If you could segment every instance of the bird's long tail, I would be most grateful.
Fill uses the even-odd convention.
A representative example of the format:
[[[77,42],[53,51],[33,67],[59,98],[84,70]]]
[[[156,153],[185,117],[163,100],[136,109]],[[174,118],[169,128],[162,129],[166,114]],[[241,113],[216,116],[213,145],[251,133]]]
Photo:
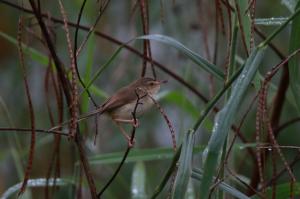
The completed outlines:
[[[92,116],[98,114],[100,115],[103,114],[103,110],[104,109],[100,108],[98,109],[97,109],[93,111],[86,114],[82,115],[78,118],[76,122],[78,123],[79,122],[83,120],[87,119]],[[49,132],[52,131],[56,130],[64,126],[69,124],[71,121],[72,120],[67,120],[69,121],[66,121],[58,125],[53,127],[48,130]]]

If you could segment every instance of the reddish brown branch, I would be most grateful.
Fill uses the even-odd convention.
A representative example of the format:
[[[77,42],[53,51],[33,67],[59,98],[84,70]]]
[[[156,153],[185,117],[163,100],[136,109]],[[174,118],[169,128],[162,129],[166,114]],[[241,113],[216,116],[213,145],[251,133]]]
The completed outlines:
[[[254,47],[254,35],[255,19],[255,14],[256,4],[256,0],[252,0],[252,2],[248,5],[252,8],[250,8],[250,12],[251,28],[250,43],[250,50],[248,51],[252,52],[252,50]]]
[[[23,132],[27,133],[32,132],[32,129],[30,128],[18,128],[4,127],[0,127],[0,132],[5,132],[5,131],[9,132],[14,131],[19,132]],[[44,133],[53,134],[66,136],[69,134],[56,130],[50,130],[52,131],[41,129],[35,129],[35,132]]]
[[[172,124],[167,115],[163,109],[159,104],[152,96],[148,95],[156,106],[157,108],[160,112],[167,124],[169,128],[172,140],[173,148],[173,149],[176,153],[177,148],[176,143],[176,134]]]
[[[145,35],[147,35],[149,31],[148,22],[149,22],[148,20],[146,8],[147,5],[144,4],[146,4],[145,0],[139,0],[140,9],[142,25],[143,33]],[[143,40],[143,55],[144,57],[148,56],[148,45],[149,41],[147,40]],[[143,64],[141,76],[144,77],[146,73],[147,65],[147,60],[145,59],[143,59]]]
[[[54,120],[50,105],[50,97],[49,88],[50,84],[49,86],[50,80],[52,84],[56,101],[58,117],[58,123],[61,123],[63,120],[63,103],[62,98],[61,87],[56,84],[56,79],[52,70],[52,62],[50,56],[49,58],[49,63],[47,69],[45,81],[45,91],[47,103],[47,107],[50,120],[51,126],[54,126],[56,122]],[[60,145],[61,135],[57,135],[54,135],[54,145],[51,157],[50,158],[49,166],[46,174],[46,178],[45,197],[47,199],[52,197],[50,196],[49,195],[49,187],[48,185],[50,176],[54,167],[54,185],[55,185],[56,178],[60,177]],[[57,186],[52,186],[53,192],[56,187]],[[61,127],[58,131],[62,131]]]
[[[277,132],[274,133],[274,127],[271,125],[275,125],[277,126],[279,121],[279,117],[281,113],[281,108],[282,110],[284,96],[279,96],[279,102],[275,103],[280,112],[273,111],[273,113],[271,119],[273,119],[269,122],[268,123],[268,119],[264,116],[266,111],[265,109],[266,105],[266,93],[267,85],[275,74],[277,73],[280,68],[284,66],[285,67],[288,62],[288,60],[300,52],[300,48],[291,54],[287,57],[281,62],[277,65],[272,68],[270,72],[268,72],[265,78],[264,83],[262,88],[261,101],[259,104],[261,106],[258,111],[257,120],[258,124],[256,125],[257,127],[257,133],[262,129],[260,118],[265,118],[264,121],[267,121],[267,129],[269,133],[268,139],[263,137],[261,142],[265,142],[265,140],[272,143],[280,157],[283,161],[286,168],[289,173],[291,179],[295,182],[294,176],[278,146],[276,139]],[[251,185],[253,188],[257,188],[259,181],[257,177],[258,175],[262,176],[263,170],[263,165],[264,165],[269,153],[266,154],[264,159],[261,159],[261,154],[259,146],[257,149],[258,165],[259,166],[256,166],[251,179]],[[259,134],[257,134],[256,138],[257,144],[258,142],[259,144],[260,140]],[[283,86],[282,90],[286,92],[287,87]],[[248,190],[250,195],[254,193],[250,190]],[[261,176],[260,183],[264,183]],[[281,86],[282,84],[284,85],[285,84],[281,82]],[[283,91],[278,91],[278,92],[282,92]],[[274,122],[273,124],[271,123]]]
[[[67,21],[67,17],[62,3],[61,0],[59,0],[60,11],[62,15],[64,23],[64,28],[66,35],[68,50],[70,58],[71,79],[71,104],[69,108],[70,108],[71,116],[71,121],[69,131],[69,138],[74,138],[76,133],[77,124],[78,112],[78,97],[77,78],[77,72],[78,70],[75,64],[75,59],[72,47]]]
[[[37,19],[39,26],[40,26],[43,37],[46,41],[49,50],[55,64],[64,92],[65,98],[66,96],[68,106],[71,107],[72,105],[72,100],[70,90],[72,90],[70,83],[67,78],[62,64],[56,53],[55,49],[47,28],[43,20],[43,17],[36,7],[34,0],[29,0],[32,10],[34,14]],[[91,196],[94,199],[96,198],[96,189],[95,185],[90,169],[89,164],[83,150],[83,143],[80,133],[76,133],[75,141],[79,152],[81,162],[84,168],[85,173],[86,175],[90,190]],[[77,131],[79,131],[79,129],[77,126]]]
[[[28,179],[29,179],[32,169],[33,160],[34,158],[35,138],[36,131],[35,130],[35,118],[33,106],[29,87],[27,78],[27,74],[25,66],[24,53],[23,54],[22,44],[23,24],[23,18],[22,15],[19,19],[18,28],[18,35],[17,37],[19,54],[21,69],[22,67],[23,79],[25,87],[26,97],[27,95],[28,106],[30,118],[31,134],[31,139],[29,153],[28,161],[24,176],[24,179],[18,195],[19,196],[25,191]]]
[[[139,1],[141,17],[142,21],[143,33],[144,35],[148,35],[149,33],[149,7],[148,0],[137,0]],[[142,77],[145,76],[147,67],[147,59],[145,59],[145,57],[149,57],[151,61],[150,60],[151,64],[152,74],[155,80],[156,78],[156,74],[152,61],[151,45],[149,40],[144,40],[143,43],[143,65],[141,75]]]

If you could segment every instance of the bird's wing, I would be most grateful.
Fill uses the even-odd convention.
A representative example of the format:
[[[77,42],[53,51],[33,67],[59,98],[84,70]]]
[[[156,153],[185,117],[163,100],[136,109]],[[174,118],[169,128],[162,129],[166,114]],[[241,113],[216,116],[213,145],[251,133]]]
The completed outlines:
[[[102,112],[109,112],[114,109],[129,103],[137,99],[134,89],[129,89],[128,87],[124,87],[116,92],[116,93],[109,98],[101,105],[102,109]]]

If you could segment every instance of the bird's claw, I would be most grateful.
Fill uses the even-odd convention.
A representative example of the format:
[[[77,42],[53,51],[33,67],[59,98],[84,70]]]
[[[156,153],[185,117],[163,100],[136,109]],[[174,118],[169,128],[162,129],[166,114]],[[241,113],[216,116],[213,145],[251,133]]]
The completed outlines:
[[[134,122],[132,124],[134,128],[140,127],[139,126],[139,121],[140,120],[136,119],[132,121]]]
[[[128,137],[128,147],[131,148],[134,146],[135,142],[135,137],[132,141],[130,137]]]

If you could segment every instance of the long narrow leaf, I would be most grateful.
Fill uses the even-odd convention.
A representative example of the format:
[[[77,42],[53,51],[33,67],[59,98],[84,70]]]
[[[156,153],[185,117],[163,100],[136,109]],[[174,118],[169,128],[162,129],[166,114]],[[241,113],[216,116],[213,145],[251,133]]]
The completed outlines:
[[[176,40],[170,37],[162,35],[156,34],[152,34],[154,35],[147,35],[135,38],[138,39],[144,39],[157,41],[162,43],[166,44],[175,48],[191,59],[193,62],[200,66],[205,70],[210,73],[214,76],[221,80],[224,80],[224,73],[215,65],[211,63],[196,53],[189,49],[185,46]]]
[[[299,8],[297,9],[296,9],[294,13],[289,17],[288,18],[285,22],[270,34],[264,41],[259,44],[260,47],[264,47],[264,46],[268,45],[269,42],[283,30],[292,20],[298,16],[300,12],[300,8]]]
[[[174,150],[171,148],[161,148],[157,149],[132,149],[126,160],[127,164],[129,162],[143,161],[162,160],[169,159],[173,158],[174,154]],[[119,163],[121,159],[123,156],[123,152],[114,152],[116,153],[112,153],[97,155],[89,158],[90,165],[91,164],[108,164]],[[203,151],[203,147],[194,147],[194,153],[198,153]]]
[[[238,110],[238,108],[242,101],[244,95],[249,85],[255,74],[262,59],[264,52],[264,48],[255,48],[247,60],[243,70],[234,86],[230,97],[227,103],[221,111],[216,115],[212,135],[210,139],[207,148],[204,150],[207,151],[207,156],[204,165],[204,174],[203,179],[201,183],[200,189],[200,193],[203,199],[206,199],[208,196],[209,190],[217,164],[221,149],[224,143],[226,137],[232,124]]]
[[[134,167],[132,175],[131,190],[132,199],[146,199],[146,173],[145,164],[142,162],[137,162]]]
[[[285,17],[275,17],[277,18],[271,17],[273,18],[259,18],[255,19],[255,25],[271,26],[276,26],[281,25],[288,19]]]
[[[217,188],[218,187],[225,192],[226,192],[235,197],[235,198],[242,199],[250,199],[250,198],[238,190],[231,186],[223,182],[221,182],[217,184]],[[203,176],[203,172],[199,169],[193,169],[192,176],[192,178],[197,179],[197,180],[202,181]]]
[[[186,135],[184,140],[183,141],[182,148],[179,160],[179,166],[175,180],[174,188],[172,192],[172,198],[176,199],[180,199],[184,198],[187,191],[187,189],[189,182],[192,169],[192,160],[193,152],[194,138],[195,132],[193,131],[189,131]]]
[[[296,103],[298,113],[300,113],[300,85],[299,78],[300,74],[299,61],[300,61],[299,57],[295,56],[296,57],[291,58],[289,62],[289,68],[290,82],[290,86],[294,100]],[[299,38],[300,32],[300,15],[296,16],[298,17],[295,17],[292,23],[292,28],[290,37],[289,52],[291,53],[300,48],[300,36]],[[298,1],[298,3],[295,10],[300,9],[300,1]]]
[[[298,0],[281,0],[281,3],[286,6],[287,9],[291,12],[293,12],[296,6],[296,1]]]
[[[27,182],[27,187],[45,187],[47,184],[47,179],[43,178],[40,178],[36,179],[29,179]],[[22,186],[22,182],[12,186],[12,187],[6,190],[0,198],[3,199],[7,199],[20,190],[21,186]],[[63,186],[74,185],[74,182],[65,179],[57,178],[55,181],[55,186]],[[53,186],[54,184],[54,180],[55,179],[52,178],[48,179],[48,184],[49,186]]]

